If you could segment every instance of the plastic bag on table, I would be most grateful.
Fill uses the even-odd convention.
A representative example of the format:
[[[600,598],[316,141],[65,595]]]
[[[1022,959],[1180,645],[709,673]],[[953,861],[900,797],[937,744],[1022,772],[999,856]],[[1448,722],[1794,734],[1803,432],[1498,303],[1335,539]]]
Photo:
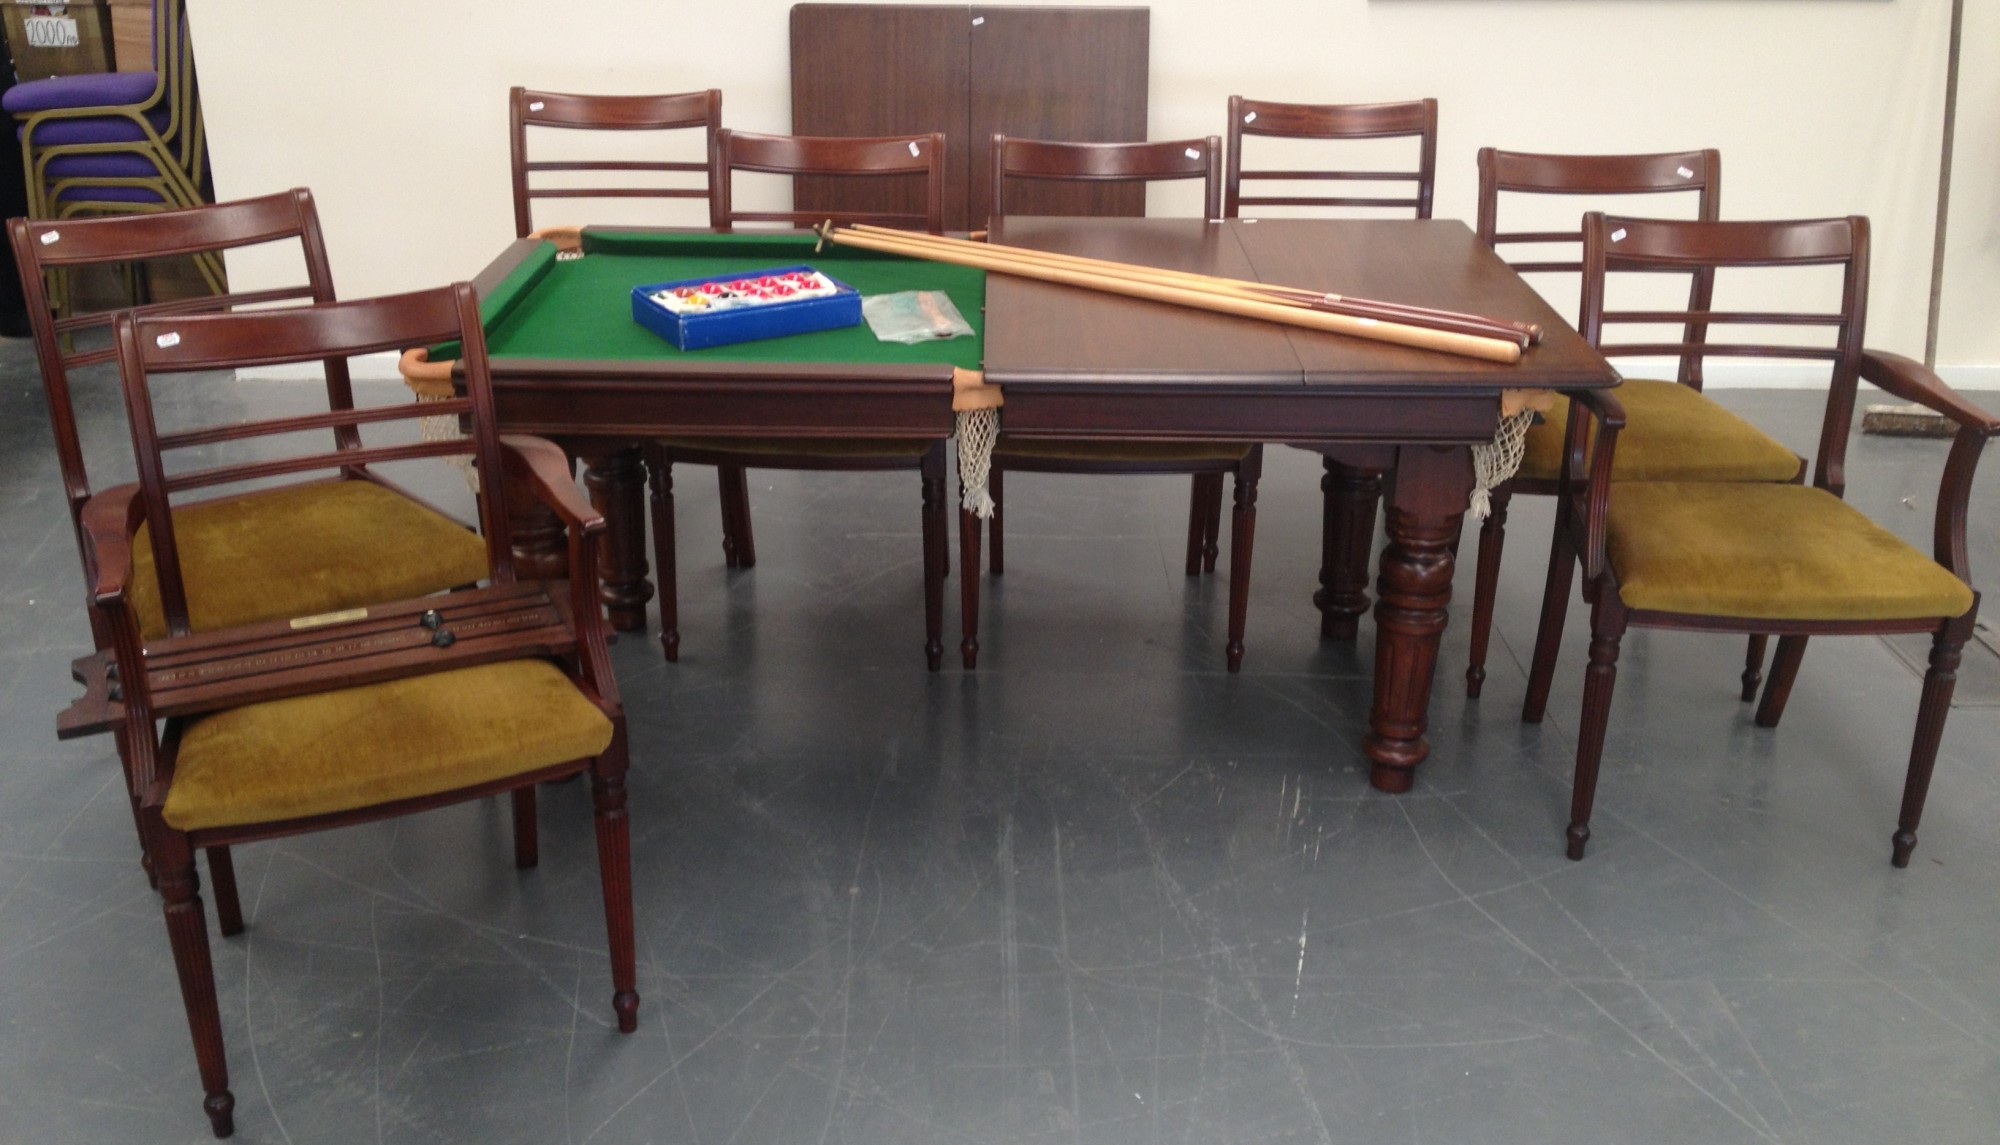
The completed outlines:
[[[946,293],[938,291],[912,291],[880,295],[865,296],[862,301],[863,316],[879,341],[907,344],[969,336],[974,332]]]

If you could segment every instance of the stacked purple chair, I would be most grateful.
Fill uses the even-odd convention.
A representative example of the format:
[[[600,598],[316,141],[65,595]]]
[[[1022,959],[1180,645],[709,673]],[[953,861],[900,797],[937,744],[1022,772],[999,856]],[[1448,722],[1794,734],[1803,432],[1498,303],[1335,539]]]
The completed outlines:
[[[0,106],[17,118],[26,172],[29,218],[61,218],[83,213],[120,214],[193,206],[207,202],[203,130],[195,93],[192,58],[181,0],[155,0],[151,14],[153,70],[59,76],[17,85],[0,98]],[[213,289],[222,290],[220,263],[196,260]]]

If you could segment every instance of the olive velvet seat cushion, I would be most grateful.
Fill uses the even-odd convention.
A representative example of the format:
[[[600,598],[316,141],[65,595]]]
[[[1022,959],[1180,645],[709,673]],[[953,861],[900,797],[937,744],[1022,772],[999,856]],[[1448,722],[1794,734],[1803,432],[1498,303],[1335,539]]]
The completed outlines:
[[[1830,493],[1804,485],[1701,482],[1633,482],[1612,487],[1607,516],[1607,553],[1623,602],[1631,609],[1750,619],[1858,621],[1956,617],[1972,607],[1973,591],[1953,574]]]
[[[612,740],[613,724],[556,666],[541,660],[521,660],[472,667],[230,709],[192,720],[181,738],[175,770],[162,812],[167,824],[184,831],[243,824],[279,822],[373,806],[461,789],[600,754]]]
[[[1671,381],[1626,380],[1613,392],[1626,411],[1627,423],[1618,436],[1612,476],[1613,481],[1793,481],[1802,466],[1797,455],[1758,428],[1686,386]],[[1519,477],[1528,480],[1558,479],[1569,404],[1560,397],[1542,422],[1528,429]]]
[[[484,541],[461,524],[397,492],[367,480],[329,480],[179,506],[174,511],[175,531],[193,631],[206,631],[267,620],[292,618],[427,594],[479,581],[489,575]],[[145,640],[167,635],[148,528],[142,525],[134,545],[134,573],[129,597]]]

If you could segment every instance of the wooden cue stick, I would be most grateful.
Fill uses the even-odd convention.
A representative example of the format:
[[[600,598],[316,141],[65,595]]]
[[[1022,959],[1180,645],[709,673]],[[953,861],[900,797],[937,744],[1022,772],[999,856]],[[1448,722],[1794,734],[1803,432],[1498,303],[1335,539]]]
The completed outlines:
[[[1171,283],[1104,276],[1053,265],[1038,265],[976,249],[983,244],[966,243],[963,248],[902,241],[897,237],[828,229],[821,233],[831,241],[887,253],[911,255],[1149,300],[1510,364],[1519,361],[1522,348],[1515,342],[1282,304],[1276,302],[1205,291]]]
[[[1223,288],[1333,312],[1513,341],[1523,346],[1539,341],[1541,330],[1538,325],[1411,305],[1345,296],[1336,293],[1129,264],[1075,255],[990,243],[973,243],[966,240],[856,223],[850,230],[952,248],[973,247],[982,250],[1010,252],[1032,260],[1059,264],[1090,273],[1104,273],[1150,281],[1173,281],[1197,289]]]

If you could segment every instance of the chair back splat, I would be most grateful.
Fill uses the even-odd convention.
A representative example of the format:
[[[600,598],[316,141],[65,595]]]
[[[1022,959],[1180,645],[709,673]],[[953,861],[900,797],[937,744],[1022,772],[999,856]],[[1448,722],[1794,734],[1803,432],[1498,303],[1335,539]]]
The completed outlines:
[[[717,133],[712,172],[711,225],[717,231],[730,231],[739,223],[770,223],[807,228],[830,219],[837,223],[866,223],[939,233],[944,230],[944,173],[946,138],[943,133],[865,138],[770,135],[722,130]],[[739,171],[786,175],[890,180],[920,192],[922,207],[916,211],[865,211],[843,212],[745,209],[737,206],[733,175]]]
[[[1053,180],[1084,183],[1126,183],[1197,179],[1203,180],[1203,218],[1221,218],[1221,140],[1215,136],[1180,140],[1134,143],[1100,143],[1018,139],[995,133],[991,140],[993,214],[1006,215],[1007,189],[1012,180]]]
[[[525,238],[533,231],[532,201],[536,199],[611,199],[640,198],[709,200],[711,193],[711,161],[720,124],[722,95],[718,89],[659,95],[596,95],[536,91],[517,86],[510,89],[510,147],[516,236]],[[569,158],[532,160],[528,157],[530,128],[572,131],[627,132],[702,132],[702,159]],[[593,178],[587,185],[581,179],[586,173]]]
[[[1695,219],[1715,222],[1720,211],[1720,156],[1716,149],[1651,154],[1569,155],[1504,151],[1488,147],[1477,152],[1479,180],[1476,232],[1483,243],[1506,258],[1505,246],[1574,246],[1576,257],[1508,258],[1509,265],[1519,273],[1579,272],[1581,233],[1576,230],[1499,230],[1500,195],[1504,194],[1610,197],[1631,195],[1688,194],[1695,196]],[[1690,274],[1690,310],[1702,309],[1712,289],[1712,270],[1697,269]],[[1683,358],[1679,380],[1699,391],[1702,381],[1698,355]]]
[[[1227,167],[1223,217],[1241,217],[1243,207],[1272,206],[1348,209],[1359,208],[1407,208],[1418,218],[1431,218],[1435,178],[1438,105],[1434,98],[1392,103],[1318,105],[1275,102],[1229,97]],[[1414,167],[1406,170],[1365,170],[1315,167],[1311,169],[1250,168],[1244,167],[1245,138],[1257,136],[1336,141],[1396,138],[1416,139],[1418,153]],[[1331,189],[1323,193],[1244,194],[1245,181],[1293,183],[1412,184],[1408,195],[1341,193]]]

